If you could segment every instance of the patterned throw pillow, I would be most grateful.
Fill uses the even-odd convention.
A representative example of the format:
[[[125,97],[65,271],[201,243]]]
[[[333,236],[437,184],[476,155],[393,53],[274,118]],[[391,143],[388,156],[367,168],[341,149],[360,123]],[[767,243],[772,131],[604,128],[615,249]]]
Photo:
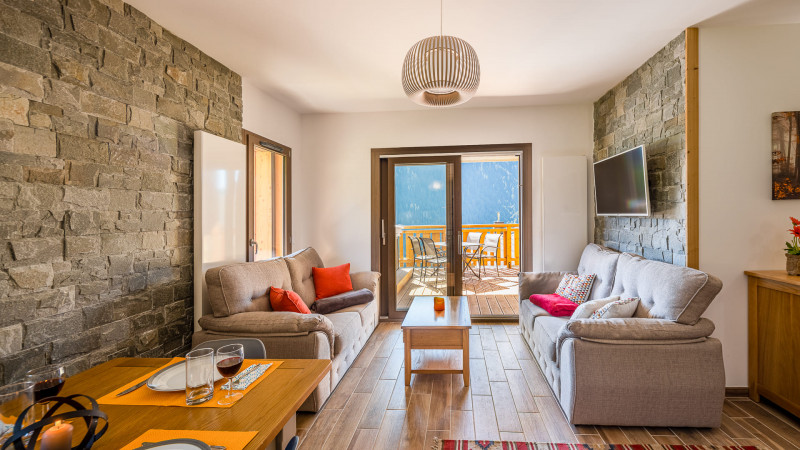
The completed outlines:
[[[636,311],[640,298],[622,298],[620,299],[609,303],[595,311],[589,318],[593,319],[628,318],[633,317]]]
[[[565,274],[555,293],[579,305],[583,303],[588,299],[594,279],[596,278],[596,274],[584,275],[579,275]]]
[[[570,319],[570,320],[587,319],[597,310],[606,305],[612,302],[619,300],[621,296],[613,296],[605,298],[592,300],[584,302],[575,309]]]

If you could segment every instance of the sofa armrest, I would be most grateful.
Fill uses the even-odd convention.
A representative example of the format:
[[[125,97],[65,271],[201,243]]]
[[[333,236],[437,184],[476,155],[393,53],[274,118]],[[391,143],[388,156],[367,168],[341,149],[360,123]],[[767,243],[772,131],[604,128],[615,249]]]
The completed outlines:
[[[563,340],[571,338],[591,339],[609,341],[636,341],[640,340],[653,341],[670,341],[693,340],[710,336],[715,328],[713,322],[703,317],[695,325],[687,325],[663,319],[637,318],[619,318],[617,319],[585,319],[569,320],[559,332],[558,341],[559,348]]]
[[[519,275],[519,291],[520,301],[528,298],[533,294],[550,294],[554,293],[565,274],[577,274],[577,272],[521,272]]]
[[[332,322],[325,316],[318,314],[303,314],[291,312],[265,311],[255,311],[235,314],[227,317],[215,317],[211,314],[205,315],[199,319],[200,326],[205,330],[218,333],[247,336],[251,337],[304,335],[314,332],[321,332],[327,336],[330,346],[331,355],[333,355],[334,337],[334,328]]]
[[[353,290],[357,290],[366,288],[371,291],[376,299],[378,298],[380,274],[379,272],[363,271],[350,274]]]

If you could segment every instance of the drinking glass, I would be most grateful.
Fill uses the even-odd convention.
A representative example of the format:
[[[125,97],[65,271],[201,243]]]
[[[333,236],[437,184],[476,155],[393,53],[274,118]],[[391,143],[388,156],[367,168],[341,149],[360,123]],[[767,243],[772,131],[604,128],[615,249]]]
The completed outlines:
[[[218,405],[229,405],[233,403],[243,396],[242,392],[232,393],[233,384],[232,379],[240,370],[244,360],[243,344],[230,344],[221,347],[216,351],[215,361],[217,369],[222,376],[226,378],[229,386],[227,395],[218,401]]]
[[[187,405],[194,405],[206,402],[213,397],[214,385],[213,375],[214,367],[214,351],[210,348],[200,348],[191,351],[187,354],[185,359],[186,375],[186,387],[185,389]]]
[[[48,365],[35,369],[31,370],[26,373],[26,380],[34,384],[33,389],[34,401],[39,404],[36,408],[36,420],[40,420],[49,409],[49,403],[42,400],[49,397],[57,396],[63,388],[66,378],[66,373],[64,367],[59,365]]]
[[[18,418],[26,408],[34,403],[34,398],[33,383],[29,381],[24,381],[0,387],[0,445],[13,435],[13,427]],[[28,414],[22,424],[23,428],[32,424],[34,419],[31,414]]]

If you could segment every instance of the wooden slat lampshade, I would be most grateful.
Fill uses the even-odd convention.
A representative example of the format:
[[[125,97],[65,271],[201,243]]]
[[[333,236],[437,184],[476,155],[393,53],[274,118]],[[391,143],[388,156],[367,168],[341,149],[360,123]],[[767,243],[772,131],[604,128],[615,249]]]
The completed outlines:
[[[417,42],[408,52],[403,63],[402,80],[404,89],[408,97],[414,102],[424,106],[441,107],[455,106],[466,102],[476,93],[480,80],[480,68],[478,58],[472,46],[462,39],[451,36],[432,36]]]

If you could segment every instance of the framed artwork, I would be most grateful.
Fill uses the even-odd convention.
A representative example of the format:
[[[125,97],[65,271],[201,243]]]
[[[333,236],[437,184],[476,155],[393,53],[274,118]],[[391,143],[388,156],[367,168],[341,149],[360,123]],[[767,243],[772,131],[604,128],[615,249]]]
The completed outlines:
[[[772,178],[773,182],[772,193],[772,200],[800,199],[800,111],[792,112],[777,112],[772,114]]]

